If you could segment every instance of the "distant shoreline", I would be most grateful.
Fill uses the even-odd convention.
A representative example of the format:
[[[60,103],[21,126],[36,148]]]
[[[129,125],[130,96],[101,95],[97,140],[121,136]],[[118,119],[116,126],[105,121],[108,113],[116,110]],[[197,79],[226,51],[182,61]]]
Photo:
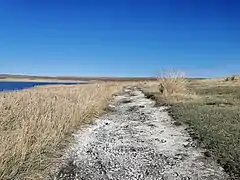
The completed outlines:
[[[53,77],[49,76],[38,76],[20,75],[4,74],[0,74],[0,82],[3,81],[15,81],[34,82],[80,82],[99,81],[156,81],[157,79],[157,77],[106,77],[96,77],[98,76],[93,77],[89,76],[84,77],[78,76],[57,76]],[[205,78],[200,78],[194,77],[196,78],[187,78],[190,79],[207,79]]]
[[[16,75],[10,75],[0,74],[0,81],[31,81],[40,82],[44,81],[44,82],[48,81],[53,82],[59,81],[64,82],[77,82],[102,81],[150,81],[155,81],[156,79],[156,77],[80,77],[62,76],[57,77],[39,76],[34,76]]]
[[[62,82],[77,83],[86,82],[88,81],[73,80],[69,80],[53,79],[38,79],[22,78],[0,78],[0,82]]]

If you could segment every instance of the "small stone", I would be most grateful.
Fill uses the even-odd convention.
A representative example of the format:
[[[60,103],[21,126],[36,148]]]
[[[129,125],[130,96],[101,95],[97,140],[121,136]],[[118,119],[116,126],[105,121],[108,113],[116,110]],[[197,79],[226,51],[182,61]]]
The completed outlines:
[[[88,153],[92,153],[92,150],[88,149],[90,150],[85,151]]]
[[[179,154],[175,154],[175,156],[173,158],[177,160],[183,160],[185,156],[186,157],[188,155],[184,154],[178,153]]]
[[[189,147],[189,142],[184,142],[183,145],[185,147]]]
[[[179,175],[178,172],[175,172],[174,175],[176,177],[180,176]]]
[[[176,121],[172,123],[176,126],[181,126],[183,124],[181,122],[177,121]]]
[[[184,178],[183,176],[181,180],[190,180],[190,177],[189,176],[185,176]]]
[[[136,148],[132,147],[130,147],[130,151],[135,152],[136,152]]]
[[[131,112],[137,110],[137,106],[132,106],[128,108],[130,109],[126,110]]]
[[[209,151],[205,151],[204,154],[206,157],[211,157],[211,153]]]
[[[149,127],[158,127],[154,124],[148,124]]]
[[[125,104],[126,103],[131,103],[132,102],[131,99],[122,99],[122,101],[121,102]]]
[[[161,143],[165,143],[168,142],[164,139],[161,139],[160,141]]]
[[[145,171],[145,175],[149,176],[148,175],[150,174],[147,168]]]
[[[105,112],[106,111],[114,112],[116,110],[114,105],[109,105],[105,108]]]

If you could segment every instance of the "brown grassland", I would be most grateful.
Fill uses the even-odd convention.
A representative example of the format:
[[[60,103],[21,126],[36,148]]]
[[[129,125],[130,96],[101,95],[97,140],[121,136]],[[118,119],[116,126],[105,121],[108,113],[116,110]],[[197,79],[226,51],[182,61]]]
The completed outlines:
[[[0,93],[0,137],[1,141],[0,148],[0,179],[44,179],[43,172],[54,164],[62,154],[64,149],[71,140],[71,134],[83,126],[84,124],[91,123],[93,119],[103,113],[106,106],[112,95],[121,90],[125,83],[114,82],[79,85],[65,85],[44,86],[13,92],[4,92]],[[240,178],[240,78],[236,77],[231,77],[223,79],[187,79],[183,73],[173,72],[154,81],[146,81],[140,85],[146,97],[154,99],[158,105],[167,105],[170,107],[169,112],[174,120],[176,125],[187,124],[189,133],[198,143],[198,145],[207,149],[206,155],[214,159],[233,177]]]
[[[94,118],[103,113],[108,101],[113,94],[121,90],[123,85],[114,83],[99,83],[101,84],[69,85],[43,86],[15,92],[4,92],[0,93],[0,141],[0,179],[43,179],[43,171],[51,166],[61,154],[65,146],[70,142],[72,133],[80,128],[84,124],[91,123]]]
[[[145,83],[142,89],[146,96],[146,97],[151,98],[157,101],[157,105],[167,105],[170,107],[169,112],[175,121],[174,124],[179,125],[183,123],[188,125],[188,130],[190,134],[198,143],[198,145],[207,149],[206,154],[208,156],[215,159],[234,179],[240,178],[240,78],[235,77],[231,77],[224,79],[220,79],[189,80],[178,74],[173,74],[175,75],[160,77],[157,82]]]

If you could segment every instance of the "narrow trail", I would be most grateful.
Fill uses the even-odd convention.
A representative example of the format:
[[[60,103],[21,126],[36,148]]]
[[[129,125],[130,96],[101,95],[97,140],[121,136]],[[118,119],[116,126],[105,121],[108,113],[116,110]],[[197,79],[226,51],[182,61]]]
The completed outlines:
[[[226,180],[227,176],[217,164],[203,155],[203,150],[198,148],[194,147],[194,142],[187,133],[183,126],[175,126],[168,114],[165,107],[154,107],[155,103],[151,100],[145,98],[141,92],[135,89],[126,89],[123,93],[115,97],[110,106],[111,111],[107,114],[96,120],[95,124],[88,127],[82,131],[75,135],[76,142],[67,152],[64,158],[64,163],[59,167],[54,179],[61,180],[148,180]]]

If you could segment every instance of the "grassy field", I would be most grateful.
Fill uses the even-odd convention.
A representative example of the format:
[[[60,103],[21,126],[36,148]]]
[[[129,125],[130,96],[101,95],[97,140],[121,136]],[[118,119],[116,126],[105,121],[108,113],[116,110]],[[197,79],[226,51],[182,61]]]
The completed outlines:
[[[205,155],[213,157],[231,176],[238,178],[240,177],[240,81],[235,81],[220,79],[192,80],[184,81],[181,78],[169,83],[174,87],[168,87],[165,82],[161,80],[156,83],[145,84],[143,90],[147,97],[157,100],[158,105],[171,105],[170,112],[171,115],[178,125],[182,123],[188,124],[190,128],[189,129],[190,134],[199,142],[199,145],[208,149]],[[176,87],[179,90],[172,93],[165,93],[160,89],[162,88],[168,92]],[[163,88],[168,88],[167,90]],[[163,83],[163,85],[159,84]]]
[[[62,85],[37,87],[26,90],[14,92],[4,92],[0,93],[0,141],[0,179],[44,179],[43,171],[50,167],[57,159],[61,155],[62,151],[70,141],[72,132],[76,131],[84,124],[91,123],[94,118],[103,113],[109,99],[115,93],[121,90],[122,85],[110,83],[102,83],[100,84],[74,85],[63,86]]]

